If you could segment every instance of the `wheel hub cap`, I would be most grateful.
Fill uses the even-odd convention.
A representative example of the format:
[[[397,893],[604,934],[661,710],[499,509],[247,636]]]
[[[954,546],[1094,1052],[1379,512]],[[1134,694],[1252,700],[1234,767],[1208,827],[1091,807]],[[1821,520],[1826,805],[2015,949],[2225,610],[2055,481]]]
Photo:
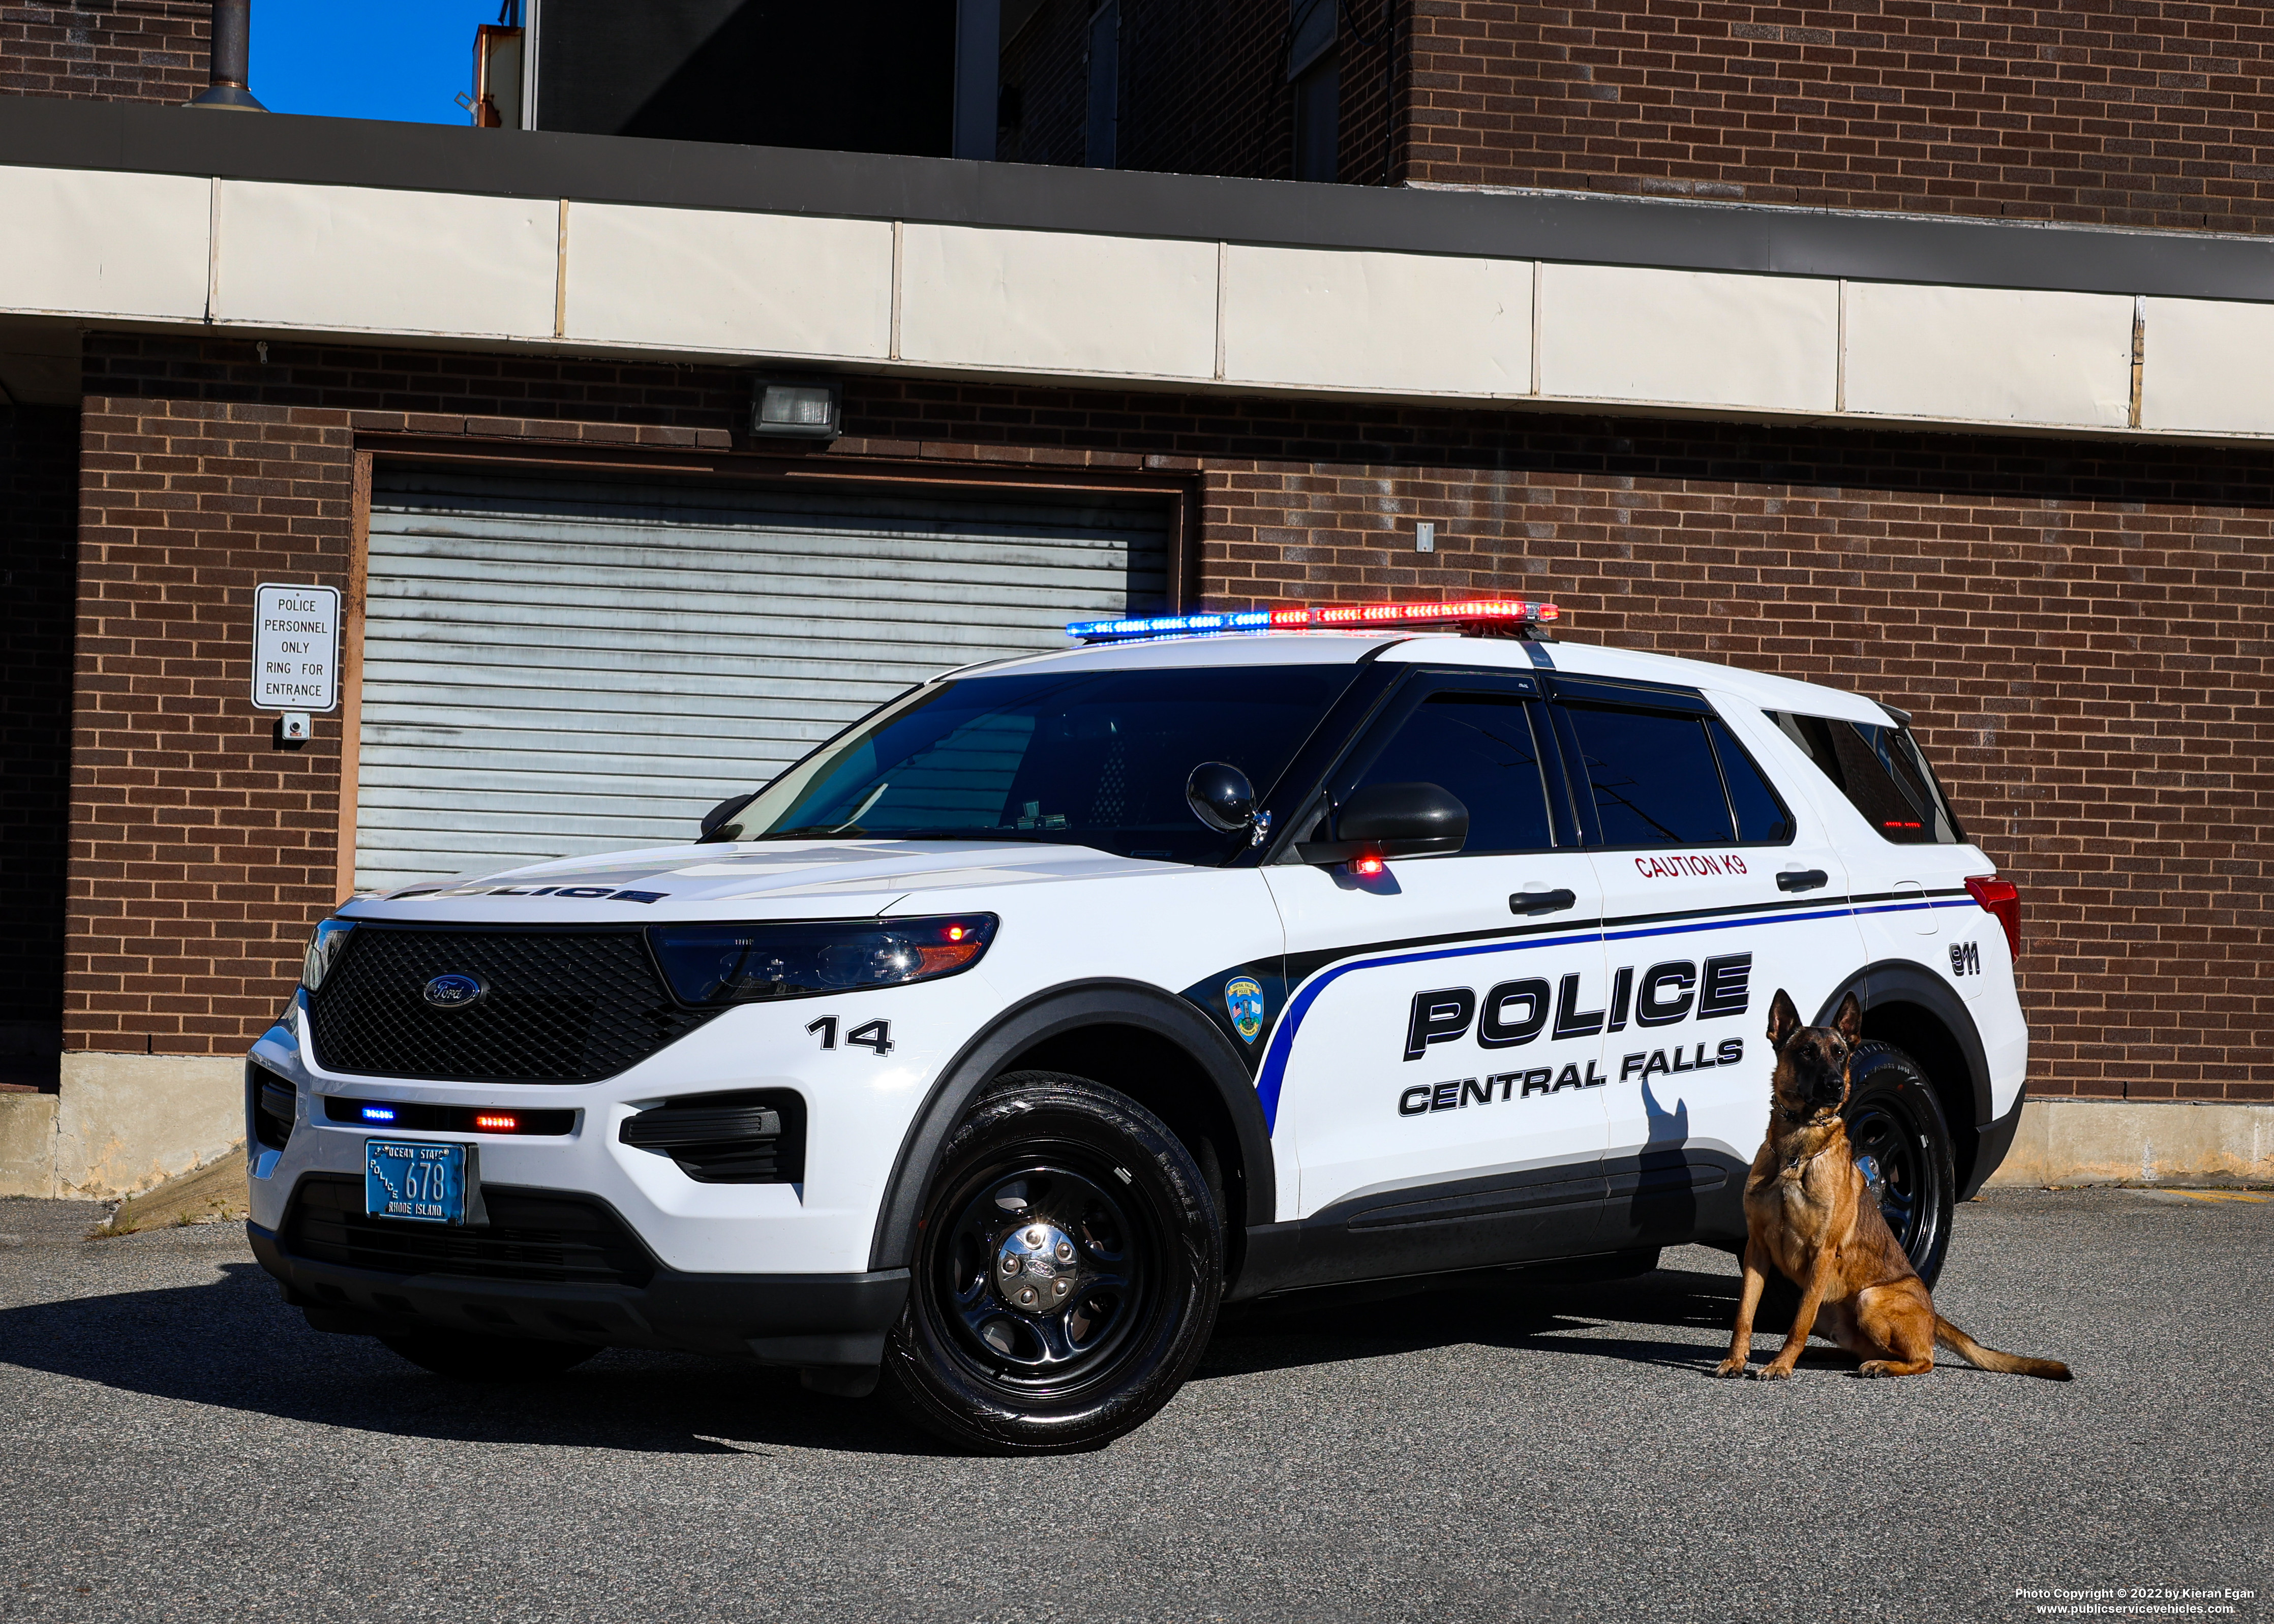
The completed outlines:
[[[1077,1287],[1079,1270],[1077,1248],[1069,1236],[1051,1223],[1029,1223],[1013,1229],[998,1245],[991,1276],[995,1293],[1006,1306],[1024,1314],[1048,1314],[1065,1306]]]

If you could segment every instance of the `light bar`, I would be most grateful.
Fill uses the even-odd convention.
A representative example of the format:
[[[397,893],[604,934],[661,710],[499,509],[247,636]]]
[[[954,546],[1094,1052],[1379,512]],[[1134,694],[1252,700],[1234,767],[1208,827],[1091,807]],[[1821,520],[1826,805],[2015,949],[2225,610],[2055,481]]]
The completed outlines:
[[[1553,622],[1560,619],[1560,609],[1553,603],[1493,599],[1406,605],[1337,605],[1078,622],[1067,626],[1067,636],[1089,643],[1153,637],[1227,633],[1499,624],[1512,628]]]

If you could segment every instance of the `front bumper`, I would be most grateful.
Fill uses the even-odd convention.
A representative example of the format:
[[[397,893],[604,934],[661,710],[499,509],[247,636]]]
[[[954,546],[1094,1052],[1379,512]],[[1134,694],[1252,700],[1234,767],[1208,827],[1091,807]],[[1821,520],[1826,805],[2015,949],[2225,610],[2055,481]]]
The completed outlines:
[[[751,1357],[764,1364],[812,1368],[877,1365],[885,1335],[901,1312],[910,1282],[907,1269],[844,1274],[720,1274],[684,1273],[658,1265],[642,1286],[471,1278],[437,1273],[410,1274],[356,1267],[291,1255],[276,1231],[248,1222],[248,1238],[256,1257],[317,1330],[379,1335],[451,1332]]]

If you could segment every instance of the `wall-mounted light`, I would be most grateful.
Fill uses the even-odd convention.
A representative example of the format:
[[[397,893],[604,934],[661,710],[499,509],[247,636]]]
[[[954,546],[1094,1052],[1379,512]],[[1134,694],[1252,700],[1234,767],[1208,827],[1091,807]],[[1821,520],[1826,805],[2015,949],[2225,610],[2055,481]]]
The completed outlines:
[[[832,441],[842,432],[841,390],[837,381],[823,379],[787,380],[759,379],[755,385],[750,429],[753,437]]]

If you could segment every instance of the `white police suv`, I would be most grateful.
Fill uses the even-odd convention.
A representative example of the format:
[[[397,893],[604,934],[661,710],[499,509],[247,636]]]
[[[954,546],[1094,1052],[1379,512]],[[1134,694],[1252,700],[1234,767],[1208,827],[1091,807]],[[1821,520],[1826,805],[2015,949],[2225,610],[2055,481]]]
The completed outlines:
[[[2028,1038],[2013,984],[2020,903],[1960,827],[1898,710],[1840,691],[1710,665],[1548,640],[1553,605],[1495,602],[1203,615],[1074,627],[1085,647],[951,672],[881,708],[760,791],[715,808],[696,842],[417,886],[349,904],[317,929],[293,1004],[250,1054],[251,1240],[316,1328],[373,1335],[430,1370],[491,1377],[565,1368],[605,1345],[701,1350],[799,1368],[817,1389],[857,1396],[881,1382],[921,1422],[972,1447],[1033,1451],[1091,1447],[1137,1425],[1172,1395],[1208,1341],[1220,1303],[1327,1286],[1579,1259],[1610,1274],[1647,1268],[1666,1244],[1743,1242],[1742,1180],[1769,1109],[1766,1008],[1781,987],[1818,1021],[1852,990],[1866,1009],[1849,1127],[1894,1230],[1931,1280],[1953,1211],[2005,1155],[2021,1108]]]

